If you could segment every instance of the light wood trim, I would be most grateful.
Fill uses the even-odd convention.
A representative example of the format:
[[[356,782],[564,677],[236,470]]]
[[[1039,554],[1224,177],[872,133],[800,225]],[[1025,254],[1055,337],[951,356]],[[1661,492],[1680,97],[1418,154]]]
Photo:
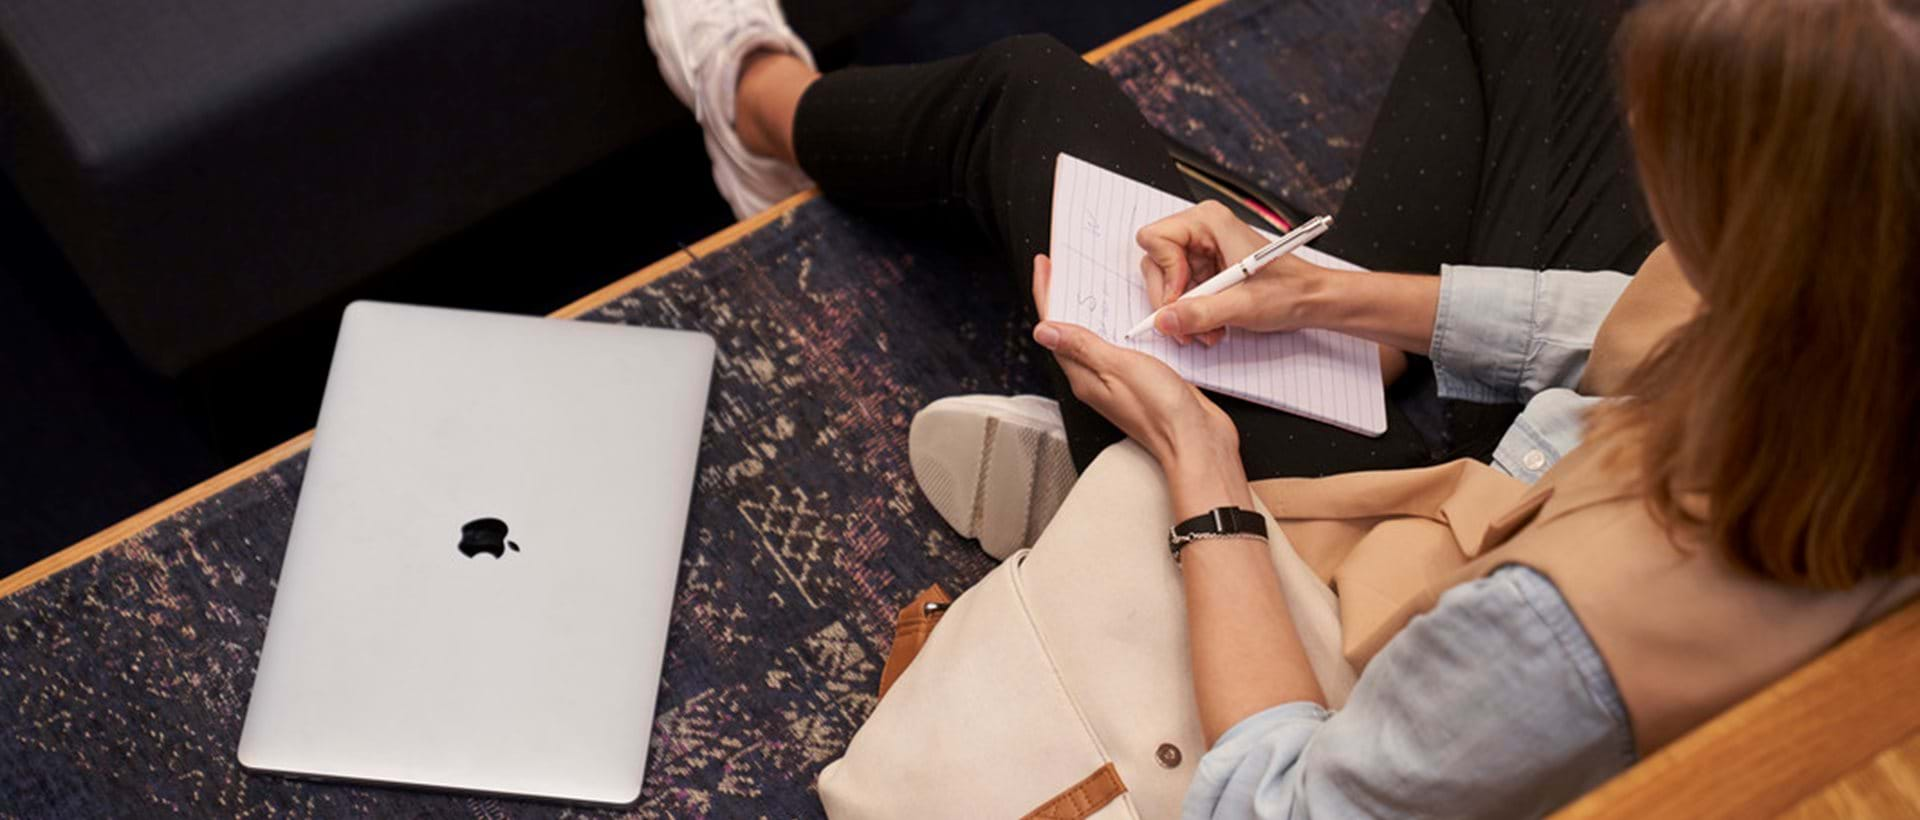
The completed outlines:
[[[151,527],[158,522],[235,485],[309,446],[313,431],[308,431],[225,471],[0,580],[0,598],[23,589]],[[574,318],[691,263],[698,256],[704,256],[770,223],[820,195],[817,189],[810,189],[793,196],[752,217],[736,223],[697,242],[685,251],[677,252],[613,282],[549,314],[552,318]],[[1084,55],[1087,60],[1097,62],[1128,44],[1178,24],[1224,2],[1220,0],[1196,0]]]
[[[1920,733],[1916,733],[1897,747],[1891,748],[1821,791],[1802,801],[1781,817],[1791,820],[1845,820],[1849,818],[1875,818],[1920,817]]]
[[[311,442],[314,433],[310,430],[228,469],[198,484],[0,580],[0,597],[14,593],[150,528],[154,524],[237,484],[286,458],[305,450]]]
[[[1645,760],[1554,816],[1563,820],[1652,817],[1723,818],[1775,817],[1920,730],[1920,700],[1914,697],[1912,683],[1920,678],[1920,602],[1912,603]]]
[[[1163,32],[1202,14],[1225,2],[1227,0],[1195,0],[1169,12],[1154,20],[1086,53],[1083,58],[1089,62],[1100,62],[1120,50],[1146,37]]]

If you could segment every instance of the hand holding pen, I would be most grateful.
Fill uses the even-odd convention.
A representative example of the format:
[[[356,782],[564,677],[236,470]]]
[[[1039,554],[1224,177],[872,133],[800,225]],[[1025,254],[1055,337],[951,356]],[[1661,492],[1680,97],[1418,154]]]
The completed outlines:
[[[1197,284],[1144,319],[1127,331],[1127,339],[1158,330],[1169,336],[1185,336],[1203,331],[1199,323],[1182,323],[1183,313],[1204,313],[1204,307],[1197,307],[1201,300],[1227,292],[1274,261],[1305,246],[1332,226],[1332,217],[1313,217],[1295,229],[1255,250],[1233,265]],[[1148,251],[1148,264],[1157,266],[1164,254],[1156,256],[1152,244],[1158,240],[1170,240],[1164,236],[1153,236],[1160,222],[1140,231],[1140,245]],[[1187,212],[1170,218],[1176,220],[1208,207],[1200,205]],[[1193,248],[1182,247],[1181,256],[1190,257]],[[1175,306],[1189,301],[1193,304],[1184,309]],[[1206,323],[1210,328],[1231,323]],[[1184,280],[1191,276],[1188,268],[1187,277],[1178,277]],[[1200,314],[1193,319],[1205,319]],[[1226,219],[1233,219],[1230,212]]]

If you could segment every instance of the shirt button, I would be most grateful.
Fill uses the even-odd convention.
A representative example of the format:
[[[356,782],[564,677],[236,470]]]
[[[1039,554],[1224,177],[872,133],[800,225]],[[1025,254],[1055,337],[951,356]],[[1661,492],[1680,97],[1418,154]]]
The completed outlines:
[[[1157,761],[1163,768],[1170,769],[1176,768],[1181,764],[1183,757],[1178,747],[1170,743],[1166,743],[1159,746],[1156,752]]]
[[[1540,449],[1534,449],[1529,451],[1523,456],[1522,462],[1525,468],[1532,471],[1539,471],[1545,467],[1547,462],[1547,457]]]

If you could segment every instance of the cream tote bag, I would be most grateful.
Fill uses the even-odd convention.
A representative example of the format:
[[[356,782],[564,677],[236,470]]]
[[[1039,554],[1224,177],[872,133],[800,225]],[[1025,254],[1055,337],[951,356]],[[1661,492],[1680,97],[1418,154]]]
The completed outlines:
[[[1017,553],[943,609],[938,591],[922,596],[903,616],[879,703],[842,758],[825,767],[817,783],[827,814],[836,820],[918,817],[1156,818],[1177,816],[1187,787],[1205,748],[1193,695],[1181,578],[1168,553],[1169,501],[1160,468],[1143,449],[1129,442],[1109,448],[1088,468],[1034,548]],[[1356,675],[1342,657],[1335,596],[1299,558],[1270,519],[1273,560],[1314,671],[1333,707],[1343,704]]]

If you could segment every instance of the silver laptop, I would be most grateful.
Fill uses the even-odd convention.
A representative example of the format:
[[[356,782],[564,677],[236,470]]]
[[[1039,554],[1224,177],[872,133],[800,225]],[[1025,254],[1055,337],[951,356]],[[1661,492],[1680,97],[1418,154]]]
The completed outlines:
[[[264,772],[618,804],[639,798],[715,349],[705,334],[361,302],[346,309],[237,754],[244,767]]]

